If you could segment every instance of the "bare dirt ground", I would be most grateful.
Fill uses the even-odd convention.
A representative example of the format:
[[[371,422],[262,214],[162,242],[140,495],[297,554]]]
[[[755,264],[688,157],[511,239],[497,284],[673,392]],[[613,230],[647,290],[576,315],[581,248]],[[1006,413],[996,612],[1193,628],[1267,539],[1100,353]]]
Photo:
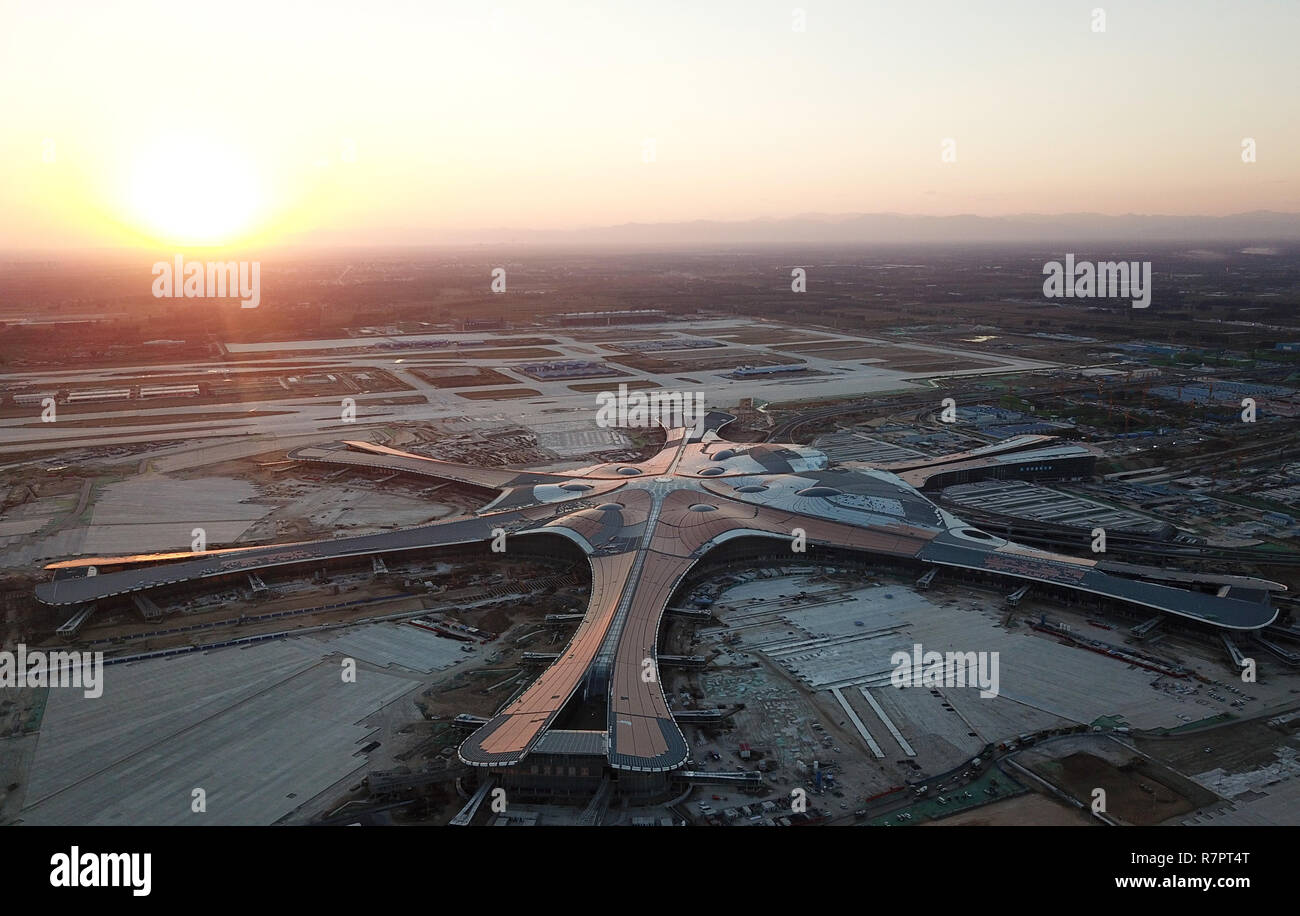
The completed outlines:
[[[434,386],[440,388],[457,388],[512,384],[516,380],[495,370],[479,367],[446,366],[410,370],[413,374]]]
[[[490,645],[493,650],[486,665],[449,674],[436,681],[415,701],[429,719],[447,719],[463,713],[490,716],[522,687],[532,682],[542,671],[542,667],[524,667],[521,660],[524,652],[560,652],[571,637],[574,625],[561,628],[546,626],[543,621],[546,614],[564,612],[576,604],[585,606],[585,598],[568,590],[562,590],[551,596],[504,603],[472,616],[470,620],[474,626],[500,635]]]
[[[1128,823],[1142,825],[1156,824],[1169,818],[1195,810],[1197,805],[1160,780],[1155,769],[1149,762],[1139,758],[1120,766],[1092,754],[1077,752],[1058,760],[1037,762],[1031,767],[1035,772],[1079,800],[1091,800],[1095,787],[1106,791],[1106,811]]]
[[[924,821],[919,825],[924,827],[941,826],[1096,826],[1102,823],[1081,810],[1041,795],[1030,793],[988,804],[979,808],[938,820]]]
[[[1294,736],[1300,727],[1300,719],[1293,719],[1281,727],[1270,726],[1265,719],[1230,724],[1206,731],[1163,737],[1139,737],[1133,742],[1140,750],[1165,763],[1180,772],[1192,775],[1218,767],[1230,773],[1254,770],[1272,763],[1276,758],[1276,748],[1284,743],[1288,734]]]

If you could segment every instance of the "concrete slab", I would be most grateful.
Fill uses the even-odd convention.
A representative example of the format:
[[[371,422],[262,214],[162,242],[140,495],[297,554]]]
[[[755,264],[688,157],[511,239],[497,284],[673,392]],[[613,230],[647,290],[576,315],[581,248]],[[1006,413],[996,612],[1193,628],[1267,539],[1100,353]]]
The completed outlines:
[[[426,674],[447,668],[465,659],[468,655],[460,648],[469,644],[446,638],[407,623],[392,622],[376,624],[343,631],[320,640],[326,651],[340,653],[380,667],[394,666]]]
[[[410,674],[360,667],[356,683],[344,683],[337,660],[323,658],[333,649],[316,639],[300,638],[106,669],[104,697],[86,700],[80,691],[52,690],[37,748],[21,822],[31,824],[271,824],[365,763],[356,751],[370,731],[358,722],[417,686]],[[191,792],[198,787],[206,791],[207,813],[191,812]]]

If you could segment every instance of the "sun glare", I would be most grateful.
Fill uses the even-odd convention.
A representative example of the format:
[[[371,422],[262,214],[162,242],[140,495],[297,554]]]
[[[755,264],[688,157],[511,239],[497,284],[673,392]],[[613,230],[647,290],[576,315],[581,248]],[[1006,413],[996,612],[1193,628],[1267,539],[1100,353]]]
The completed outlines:
[[[130,204],[142,230],[166,243],[182,245],[218,245],[230,243],[251,228],[261,201],[256,174],[249,161],[236,150],[218,141],[187,137],[166,138],[146,149],[136,158],[130,181]]]

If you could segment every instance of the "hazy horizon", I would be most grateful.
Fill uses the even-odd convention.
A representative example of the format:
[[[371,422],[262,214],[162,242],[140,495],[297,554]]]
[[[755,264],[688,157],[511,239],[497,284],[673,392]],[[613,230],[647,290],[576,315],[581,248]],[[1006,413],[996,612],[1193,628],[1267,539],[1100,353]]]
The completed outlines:
[[[0,247],[0,255],[11,258],[136,254],[150,250],[233,255],[240,252],[340,255],[352,252],[497,249],[501,248],[606,252],[667,250],[687,247],[707,250],[784,248],[853,249],[999,247],[1019,248],[1140,244],[1159,246],[1207,245],[1233,247],[1300,244],[1300,213],[1260,211],[1218,217],[1123,214],[1016,214],[1000,218],[970,214],[928,216],[905,214],[805,214],[793,217],[727,221],[638,222],[560,230],[505,227],[469,233],[402,231],[357,242],[345,233],[309,233],[268,242],[204,246],[158,243]]]

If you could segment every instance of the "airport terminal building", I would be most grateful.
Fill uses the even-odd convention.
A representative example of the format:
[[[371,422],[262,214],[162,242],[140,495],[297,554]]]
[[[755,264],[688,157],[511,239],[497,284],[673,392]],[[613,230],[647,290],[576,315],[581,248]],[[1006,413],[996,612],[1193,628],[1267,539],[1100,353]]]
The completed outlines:
[[[89,558],[50,565],[54,578],[36,587],[39,601],[71,610],[101,601],[137,601],[173,588],[197,588],[285,569],[368,563],[374,557],[440,549],[482,551],[498,531],[508,531],[512,543],[546,554],[559,543],[591,572],[589,604],[570,640],[537,678],[492,716],[472,723],[474,731],[459,745],[459,760],[513,791],[532,797],[589,797],[603,785],[630,799],[664,798],[692,755],[678,718],[658,676],[665,613],[682,588],[716,562],[762,555],[790,558],[792,531],[807,539],[806,562],[847,555],[925,575],[937,571],[961,577],[1026,585],[1171,616],[1207,630],[1254,631],[1270,625],[1277,616],[1266,589],[1216,580],[1212,592],[1162,573],[1039,550],[981,531],[937,506],[919,491],[933,480],[958,481],[951,475],[1062,474],[1084,467],[1093,455],[1028,437],[973,452],[878,467],[832,467],[823,453],[801,445],[729,443],[716,434],[727,419],[712,415],[704,432],[670,429],[661,451],[646,460],[547,472],[461,466],[362,442],[299,451],[305,460],[376,467],[496,489],[500,495],[477,514],[407,529],[298,544],[150,556]]]

